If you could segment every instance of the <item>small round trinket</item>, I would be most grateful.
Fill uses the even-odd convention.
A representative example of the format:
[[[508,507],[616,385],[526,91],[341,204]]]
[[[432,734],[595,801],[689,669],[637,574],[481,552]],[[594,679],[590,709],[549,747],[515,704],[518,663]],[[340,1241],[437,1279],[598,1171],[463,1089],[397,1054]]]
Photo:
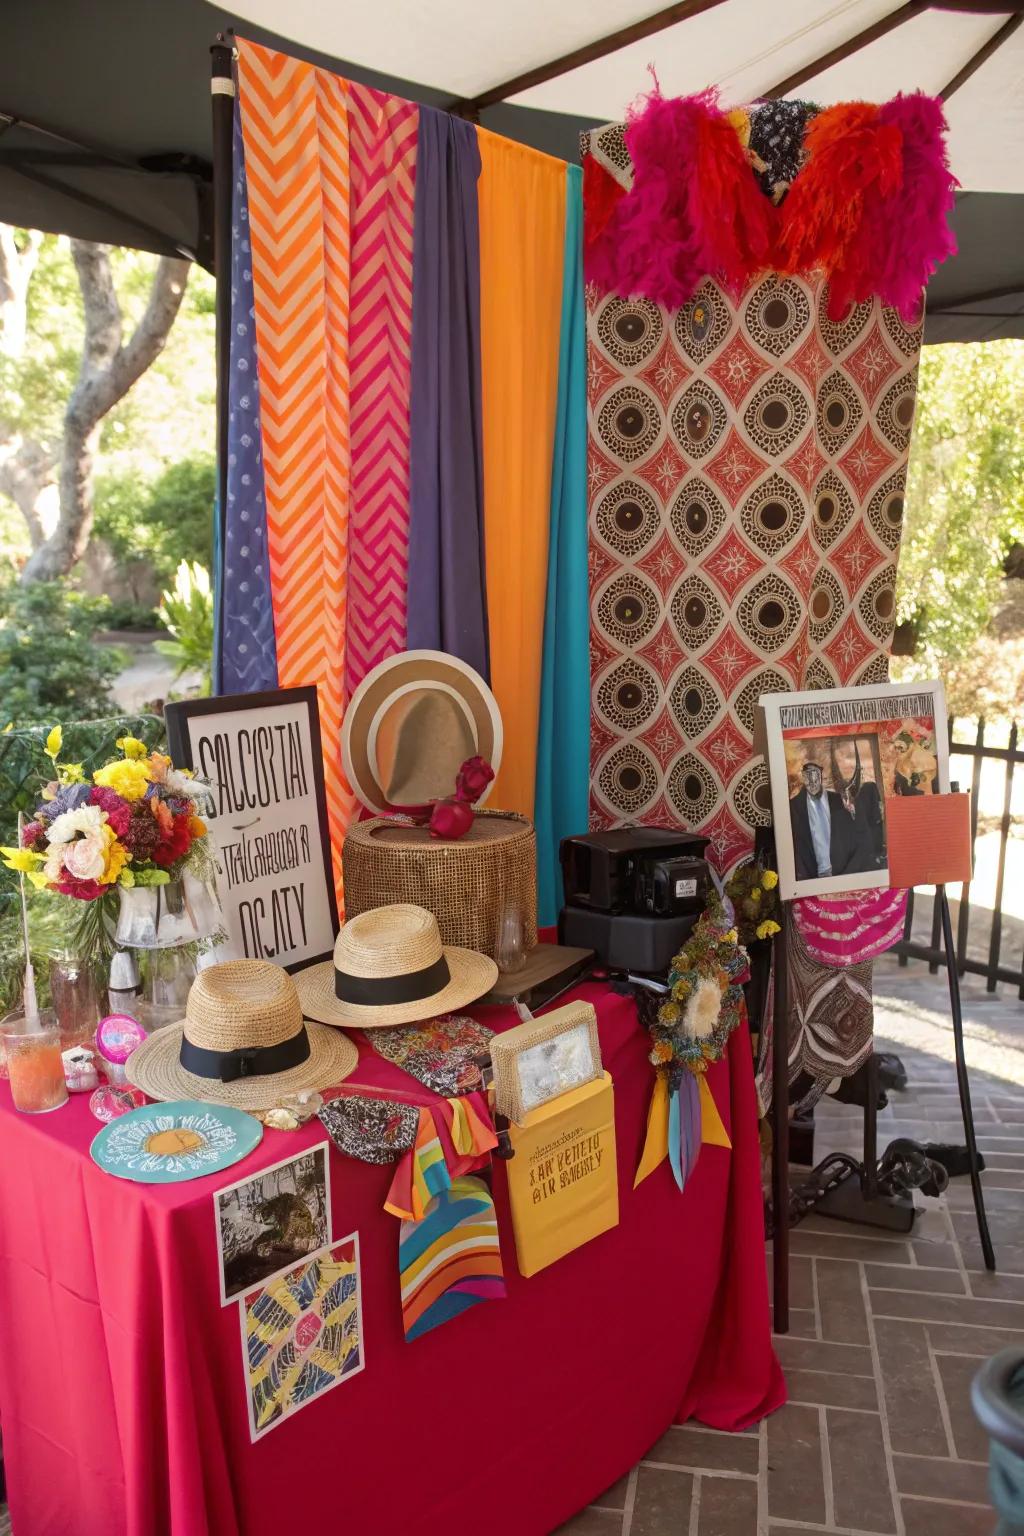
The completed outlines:
[[[68,1091],[73,1093],[95,1090],[99,1084],[99,1077],[94,1053],[85,1047],[76,1046],[62,1052],[62,1066]]]
[[[135,1049],[147,1039],[147,1031],[131,1014],[115,1013],[102,1018],[95,1033],[97,1049],[104,1060],[108,1080],[119,1088],[127,1083],[125,1065]]]
[[[262,1116],[263,1123],[268,1127],[281,1130],[293,1130],[304,1124],[317,1114],[323,1103],[322,1095],[314,1089],[304,1089],[297,1092],[283,1095],[273,1107]]]
[[[108,1085],[96,1088],[89,1101],[89,1109],[95,1117],[106,1123],[137,1108],[144,1107],[147,1101],[144,1093],[140,1090],[132,1087],[120,1088]]]

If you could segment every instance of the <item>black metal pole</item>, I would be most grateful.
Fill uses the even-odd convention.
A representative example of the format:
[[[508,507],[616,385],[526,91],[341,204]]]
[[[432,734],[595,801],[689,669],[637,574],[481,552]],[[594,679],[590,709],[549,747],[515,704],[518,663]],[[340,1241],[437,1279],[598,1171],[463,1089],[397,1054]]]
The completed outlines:
[[[776,937],[773,952],[774,978],[772,1063],[772,1176],[774,1329],[783,1335],[789,1331],[789,1134],[788,1034],[787,903],[781,902],[779,918],[781,930]]]
[[[996,1261],[988,1225],[978,1164],[978,1155],[963,1037],[963,1022],[959,979],[950,911],[945,886],[939,886],[936,893],[940,908],[943,936],[945,946],[958,1087],[964,1127],[973,1199],[984,1262],[987,1270],[996,1271]]]
[[[212,159],[213,173],[213,255],[216,284],[215,334],[216,354],[216,432],[217,486],[216,563],[219,582],[223,584],[225,564],[225,524],[226,520],[229,400],[229,361],[231,306],[230,272],[232,195],[232,156],[234,99],[235,89],[232,67],[232,46],[224,34],[219,34],[211,50]],[[214,694],[222,691],[219,645],[215,639],[215,657]]]

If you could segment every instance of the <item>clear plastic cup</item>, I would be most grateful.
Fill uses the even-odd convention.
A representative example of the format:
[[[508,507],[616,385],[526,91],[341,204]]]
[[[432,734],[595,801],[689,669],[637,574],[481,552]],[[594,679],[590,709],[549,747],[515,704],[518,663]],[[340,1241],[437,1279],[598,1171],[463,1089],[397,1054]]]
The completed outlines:
[[[40,1013],[38,1025],[31,1023],[22,1016],[12,1017],[4,1021],[2,1033],[12,1098],[16,1109],[26,1113],[44,1113],[66,1104],[69,1098],[62,1062],[61,1032],[51,1011]]]

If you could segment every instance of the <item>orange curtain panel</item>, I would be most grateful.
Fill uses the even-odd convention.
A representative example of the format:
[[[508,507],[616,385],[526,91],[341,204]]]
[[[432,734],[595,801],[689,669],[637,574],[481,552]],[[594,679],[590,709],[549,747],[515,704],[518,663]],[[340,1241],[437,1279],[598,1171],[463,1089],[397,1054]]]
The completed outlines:
[[[482,165],[479,181],[482,394],[483,398],[484,516],[491,682],[504,722],[504,756],[489,803],[533,816],[543,646],[552,471],[559,365],[567,164],[480,129],[477,133]]]
[[[325,760],[325,776],[336,882],[340,890],[340,852],[354,800],[342,773],[340,743],[345,642],[349,487],[349,132],[346,82],[329,72],[238,38],[238,77],[248,190],[270,564],[280,687],[317,684]]]

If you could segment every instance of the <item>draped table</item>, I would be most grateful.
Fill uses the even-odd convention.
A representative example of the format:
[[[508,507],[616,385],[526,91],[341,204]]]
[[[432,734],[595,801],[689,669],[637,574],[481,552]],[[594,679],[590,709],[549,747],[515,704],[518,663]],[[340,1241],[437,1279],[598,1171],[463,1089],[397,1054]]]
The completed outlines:
[[[393,1171],[330,1152],[334,1236],[360,1233],[365,1369],[250,1443],[238,1305],[220,1306],[213,1192],[326,1137],[318,1120],[294,1133],[267,1132],[255,1152],[223,1174],[167,1187],[132,1184],[105,1175],[88,1156],[98,1126],[83,1095],[55,1114],[33,1118],[13,1111],[7,1083],[0,1085],[0,1416],[13,1528],[18,1536],[275,1536],[330,1521],[336,1530],[427,1536],[485,1527],[497,1536],[544,1536],[625,1473],[671,1424],[693,1416],[719,1429],[740,1429],[782,1404],[786,1391],[770,1340],[754,1087],[748,1042],[738,1034],[708,1079],[733,1147],[706,1146],[683,1194],[676,1189],[667,1160],[636,1191],[631,1187],[643,1139],[653,1074],[633,1003],[594,983],[572,993],[596,1004],[604,1063],[615,1083],[620,1225],[528,1280],[518,1275],[503,1164],[495,1162],[495,1192],[508,1298],[482,1304],[409,1344],[402,1331],[397,1264],[399,1222],[382,1208]],[[362,1045],[353,1083],[431,1094]],[[480,1009],[477,1016],[499,1030],[517,1022],[510,1009]]]

